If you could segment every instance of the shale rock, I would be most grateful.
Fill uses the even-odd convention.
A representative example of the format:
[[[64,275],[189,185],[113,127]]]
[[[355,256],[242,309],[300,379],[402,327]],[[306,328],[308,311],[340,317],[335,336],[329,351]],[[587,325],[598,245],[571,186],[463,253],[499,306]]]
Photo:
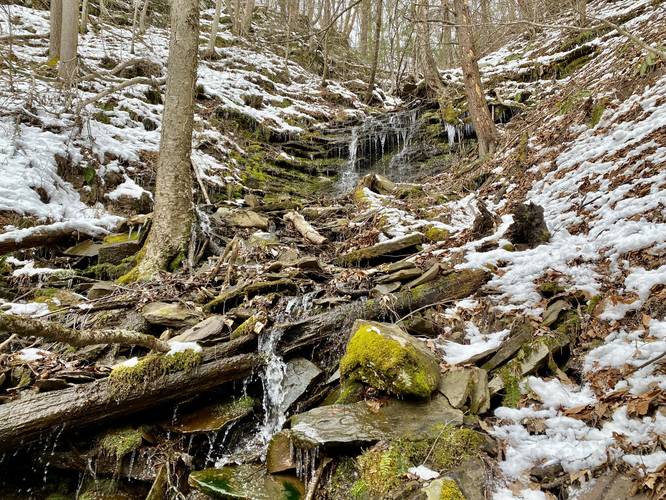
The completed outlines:
[[[144,306],[141,313],[147,322],[154,325],[160,325],[174,327],[178,328],[192,325],[197,323],[200,317],[198,313],[178,303],[152,302]]]
[[[304,485],[296,477],[284,475],[268,475],[261,465],[244,464],[236,466],[227,466],[220,469],[207,469],[190,473],[188,480],[190,486],[214,498],[221,498],[225,499],[234,498],[249,500],[261,499],[282,500],[290,500],[303,498],[305,491]]]

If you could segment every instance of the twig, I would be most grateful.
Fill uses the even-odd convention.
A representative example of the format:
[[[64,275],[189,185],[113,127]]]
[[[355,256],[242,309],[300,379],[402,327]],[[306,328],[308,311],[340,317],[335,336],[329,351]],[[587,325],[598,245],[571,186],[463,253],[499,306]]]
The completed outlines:
[[[12,334],[9,338],[1,343],[0,344],[0,351],[1,353],[6,346],[7,346],[17,338],[17,336],[16,334]]]

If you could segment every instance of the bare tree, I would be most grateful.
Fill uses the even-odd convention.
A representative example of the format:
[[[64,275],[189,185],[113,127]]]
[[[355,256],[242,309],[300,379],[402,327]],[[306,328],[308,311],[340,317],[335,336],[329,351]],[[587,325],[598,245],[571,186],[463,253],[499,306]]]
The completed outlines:
[[[255,5],[255,0],[246,0],[244,8],[243,17],[240,26],[240,34],[244,35],[244,36],[248,34],[252,19],[254,9]],[[298,1],[296,4],[296,11],[294,15],[295,17],[298,13]]]
[[[464,84],[468,102],[469,111],[477,136],[480,156],[494,153],[498,138],[497,131],[488,107],[482,85],[478,63],[470,26],[471,21],[466,0],[453,0],[457,25],[457,34],[459,45],[460,60],[463,73]]]
[[[59,60],[60,56],[61,33],[62,21],[62,0],[51,0],[50,5],[50,26],[49,49],[49,61],[54,64]]]
[[[213,18],[206,52],[209,55],[214,54],[215,50],[216,41],[219,28],[219,23],[221,12],[222,4],[223,0],[216,0],[215,6],[215,10]]]
[[[383,13],[383,0],[376,0],[375,29],[374,38],[373,55],[370,75],[366,97],[365,101],[369,104],[372,100],[375,84],[379,60],[379,56],[381,40],[382,21]]]
[[[199,0],[173,0],[171,8],[171,29],[169,55],[167,65],[167,78],[156,183],[156,191],[153,224],[144,247],[144,254],[133,277],[141,279],[148,278],[186,254],[193,223],[191,157],[195,89],[198,55],[199,23]]]
[[[421,0],[418,4],[414,4],[417,23],[416,29],[417,33],[417,55],[422,72],[423,71],[424,77],[428,90],[437,95],[441,93],[443,89],[441,78],[432,51],[430,43],[430,32],[428,19],[429,5],[428,0]]]
[[[78,64],[77,55],[78,45],[79,23],[79,0],[62,0],[62,16],[61,33],[60,52],[59,75],[66,85],[70,85],[75,81]]]

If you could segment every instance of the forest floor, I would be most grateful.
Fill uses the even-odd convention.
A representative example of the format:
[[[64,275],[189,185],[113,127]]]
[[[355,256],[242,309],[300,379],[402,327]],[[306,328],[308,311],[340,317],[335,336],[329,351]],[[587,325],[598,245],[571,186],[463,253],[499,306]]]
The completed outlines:
[[[650,45],[666,39],[664,7],[660,1],[590,1],[590,18],[597,29],[575,32],[554,28],[518,38],[480,61],[484,82],[501,130],[501,149],[483,162],[470,155],[460,71],[443,71],[449,106],[439,111],[432,104],[376,94],[371,107],[360,102],[364,84],[344,67],[322,88],[315,58],[284,62],[269,16],[260,11],[253,25],[261,45],[221,32],[217,59],[200,61],[193,166],[197,183],[197,227],[190,252],[152,283],[124,281],[149,228],[162,107],[159,89],[169,43],[166,30],[150,27],[132,55],[127,53],[128,28],[113,26],[82,36],[80,48],[86,78],[74,95],[55,88],[44,36],[16,42],[2,68],[12,79],[0,92],[0,225],[0,325],[0,445],[2,498],[108,495],[124,498],[196,497],[231,479],[253,490],[247,496],[274,495],[274,476],[297,489],[316,489],[316,498],[444,498],[452,484],[466,498],[616,498],[666,495],[666,306],[666,77],[664,62],[599,20],[611,19]],[[404,394],[394,378],[349,371],[354,339],[368,333],[354,320],[377,321],[369,326],[390,341],[389,324],[401,326],[439,367],[437,388],[427,403]],[[164,340],[168,354],[148,354],[148,348],[106,344],[78,347],[29,335],[7,317],[26,319],[28,326],[58,324],[79,332],[129,330]],[[12,6],[13,34],[47,33],[47,12]],[[389,343],[365,348],[376,373],[393,351]],[[86,105],[102,90],[137,76],[148,80]],[[262,464],[268,456],[269,477],[262,466],[247,471],[230,463]],[[49,237],[49,245],[22,249],[22,243]],[[377,157],[370,169],[348,157]],[[136,63],[115,74],[113,67],[134,57]],[[417,440],[410,437],[409,419],[418,423]],[[232,476],[210,477],[212,467]],[[475,432],[462,435],[446,423]],[[289,463],[274,465],[275,454]]]

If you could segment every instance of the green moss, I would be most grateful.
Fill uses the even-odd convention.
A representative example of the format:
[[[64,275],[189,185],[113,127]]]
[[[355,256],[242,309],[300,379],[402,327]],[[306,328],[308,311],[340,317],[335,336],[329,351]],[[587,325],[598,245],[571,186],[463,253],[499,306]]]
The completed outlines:
[[[111,244],[122,243],[130,241],[136,241],[139,239],[140,235],[138,231],[135,231],[130,234],[129,232],[125,233],[111,234],[106,236],[103,240],[103,244]]]
[[[441,109],[442,117],[446,123],[453,125],[457,125],[460,123],[458,110],[450,103]]]
[[[594,311],[599,303],[603,300],[603,296],[601,295],[594,295],[588,302],[586,306],[586,312],[589,314],[593,314]]]
[[[587,90],[580,90],[564,99],[560,104],[558,112],[562,115],[567,115],[579,109],[579,106],[581,102],[591,96],[591,92]]]
[[[352,489],[355,484],[355,480],[358,476],[358,473],[355,460],[350,457],[341,457],[337,462],[329,480],[325,485],[323,489],[326,498],[333,499],[339,499],[360,498],[365,490],[365,485],[356,486],[361,491],[352,492]]]
[[[518,148],[516,160],[518,165],[523,166],[527,166],[528,154],[528,148],[529,136],[526,131],[521,134],[519,143]]]
[[[512,54],[508,56],[504,59],[505,62],[509,62],[518,60],[522,59],[523,55],[522,53],[515,53],[517,54]]]
[[[432,242],[436,242],[443,241],[449,238],[450,234],[446,229],[439,228],[435,226],[430,226],[423,233],[426,237],[426,238]]]
[[[178,270],[183,262],[185,261],[186,257],[185,251],[181,250],[171,261],[168,265],[167,267],[170,272],[174,272]]]
[[[363,387],[361,383],[350,381],[346,381],[341,384],[338,396],[334,404],[348,404],[357,402],[361,400],[362,398],[361,394]]]
[[[361,323],[349,342],[345,354],[340,363],[340,372],[350,380],[363,382],[380,390],[400,395],[409,394],[420,397],[428,397],[438,384],[439,366],[428,367],[422,354],[418,352],[413,345],[403,343],[386,335],[382,335],[378,332],[376,327],[369,323]]]
[[[570,310],[560,314],[560,318],[555,324],[555,331],[560,334],[572,338],[578,334],[580,330],[581,320],[580,316],[576,310]],[[543,337],[547,345],[558,345],[561,343],[561,339],[557,335],[548,337],[549,336]]]
[[[572,74],[584,66],[592,59],[595,57],[596,53],[592,52],[593,53],[588,53],[558,66],[557,70],[557,74],[558,78],[563,78]]]
[[[560,284],[554,281],[548,281],[539,285],[538,288],[539,292],[546,297],[551,297],[558,294],[565,292],[566,288]]]
[[[442,483],[442,487],[440,496],[440,500],[466,500],[466,498],[460,489],[455,481],[451,479],[444,479]]]
[[[132,262],[127,262],[124,259],[122,262],[116,265],[109,263],[96,264],[87,268],[83,274],[86,276],[92,276],[99,280],[115,280],[129,272],[132,268]]]
[[[114,392],[118,394],[123,394],[134,388],[143,386],[147,383],[158,379],[170,373],[192,370],[202,362],[202,353],[191,350],[187,350],[168,355],[164,354],[150,354],[141,359],[135,366],[120,366],[113,368],[109,376],[109,381]]]
[[[84,168],[83,175],[83,179],[86,185],[91,185],[96,176],[96,171],[93,167],[88,166]]]
[[[93,114],[93,118],[97,121],[104,124],[109,124],[111,123],[111,119],[109,115],[102,111],[99,111]]]
[[[502,405],[511,408],[516,408],[521,400],[522,396],[520,388],[520,377],[516,375],[511,366],[504,366],[499,372],[501,378],[504,386],[504,394],[502,398]]]
[[[593,107],[590,116],[589,124],[592,129],[597,126],[601,120],[603,114],[605,110],[607,105],[606,101],[602,99],[602,100],[596,102]]]
[[[407,472],[412,463],[400,451],[397,447],[392,446],[385,450],[379,450],[373,449],[366,451],[357,458],[358,469],[360,478],[354,484],[351,489],[354,498],[369,496],[371,498],[387,498],[391,492],[401,484],[400,476]]]
[[[137,449],[141,446],[143,440],[141,431],[130,428],[126,428],[109,432],[100,438],[98,444],[100,452],[117,460],[121,460],[124,456]]]

